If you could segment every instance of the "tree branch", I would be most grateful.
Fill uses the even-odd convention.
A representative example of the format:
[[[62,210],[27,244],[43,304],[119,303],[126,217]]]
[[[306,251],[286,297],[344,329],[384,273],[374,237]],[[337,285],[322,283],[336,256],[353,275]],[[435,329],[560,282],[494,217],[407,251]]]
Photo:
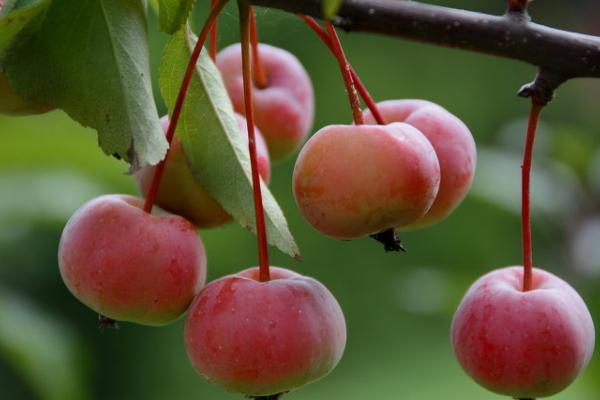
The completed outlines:
[[[581,77],[600,78],[600,37],[559,30],[530,22],[526,11],[508,11],[504,16],[495,16],[463,10],[425,4],[411,1],[393,0],[345,0],[333,24],[348,31],[357,31],[388,35],[444,46],[479,52],[521,61],[536,66],[541,70],[548,71],[557,77],[557,81],[563,82],[569,79]],[[309,15],[321,18],[321,0],[249,0],[256,5]]]

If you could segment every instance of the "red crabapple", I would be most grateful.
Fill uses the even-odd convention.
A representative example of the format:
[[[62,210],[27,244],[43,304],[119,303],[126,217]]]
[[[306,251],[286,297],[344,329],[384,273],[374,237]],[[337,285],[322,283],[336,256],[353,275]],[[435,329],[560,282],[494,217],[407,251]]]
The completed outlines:
[[[469,130],[461,120],[437,104],[423,100],[408,99],[410,100],[392,100],[380,102],[377,106],[383,117],[388,122],[403,122],[413,126],[422,132],[431,143],[437,155],[440,165],[440,185],[438,194],[434,203],[425,216],[414,223],[400,229],[410,229],[426,227],[445,219],[462,201],[466,195],[473,179],[476,161],[476,148],[474,140]],[[370,111],[365,111],[365,119],[367,123],[376,123]]]
[[[232,218],[223,208],[197,181],[194,177],[187,162],[183,149],[176,137],[174,136],[166,165],[164,173],[155,199],[155,203],[166,210],[183,216],[199,228],[208,228],[220,226],[233,220]],[[267,184],[270,179],[270,161],[268,151],[264,140],[260,132],[256,130],[256,139],[259,174]],[[137,172],[135,176],[141,193],[146,194],[150,188],[154,173],[156,167],[147,167]],[[245,144],[248,143],[247,127],[245,117],[235,114]],[[165,133],[168,128],[169,120],[167,115],[161,119]]]
[[[550,396],[566,388],[588,364],[594,349],[595,332],[591,316],[583,300],[573,288],[556,276],[539,269],[533,269],[533,290],[523,292],[523,267],[508,267],[488,273],[475,282],[468,291],[458,308],[452,324],[452,342],[455,353],[462,367],[474,380],[491,391],[516,398],[534,398]]]
[[[334,125],[325,127],[312,136],[302,149],[296,162],[293,178],[293,189],[297,205],[307,221],[324,234],[341,239],[353,239],[413,223],[422,217],[432,205],[438,190],[440,178],[439,164],[434,149],[427,139],[415,128],[405,123],[395,123],[384,126],[372,125]]]
[[[275,267],[270,267],[271,281],[259,282],[259,269],[256,267],[213,281],[203,289],[190,308],[185,327],[185,342],[188,355],[195,369],[209,380],[222,386],[229,390],[255,396],[266,396],[279,394],[304,385],[327,375],[341,359],[346,344],[346,328],[343,313],[335,298],[322,284],[311,278],[302,276],[289,270]]]
[[[155,214],[151,215],[143,211],[143,200],[125,195],[105,195],[90,201],[77,210],[65,227],[61,237],[58,256],[61,275],[66,285],[76,298],[97,312],[114,320],[135,322],[146,325],[158,326],[168,324],[182,315],[204,284],[206,272],[206,259],[205,250],[191,223],[181,217],[167,213],[155,207]]]
[[[268,81],[268,86],[264,88],[256,88],[253,93],[254,99],[255,123],[264,135],[272,160],[280,160],[286,158],[303,142],[312,125],[314,116],[314,95],[311,81],[306,71],[294,55],[282,49],[264,44],[259,44],[260,59],[264,68]],[[241,49],[239,43],[225,48],[218,54],[216,63],[223,77],[225,85],[236,111],[245,115],[242,70]]]

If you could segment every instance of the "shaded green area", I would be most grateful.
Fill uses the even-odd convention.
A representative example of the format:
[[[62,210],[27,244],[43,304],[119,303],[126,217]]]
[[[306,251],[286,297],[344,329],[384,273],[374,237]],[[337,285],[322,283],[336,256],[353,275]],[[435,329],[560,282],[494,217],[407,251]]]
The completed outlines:
[[[514,96],[519,86],[533,78],[534,68],[504,60],[371,35],[341,34],[349,57],[376,98],[425,98],[439,103],[460,117],[471,128],[479,148],[479,173],[468,199],[447,221],[432,228],[403,235],[408,254],[384,254],[380,245],[368,239],[346,242],[329,239],[314,231],[298,213],[291,192],[292,158],[274,167],[271,189],[283,208],[305,260],[301,264],[274,250],[271,262],[316,277],[334,293],[344,309],[348,326],[348,346],[342,362],[330,376],[285,398],[318,400],[399,399],[501,399],[477,386],[461,371],[452,354],[448,334],[452,313],[469,284],[490,269],[520,263],[519,186],[521,149],[528,103]],[[120,331],[99,331],[96,326],[96,315],[77,302],[64,287],[57,270],[56,251],[62,227],[71,213],[85,201],[100,194],[112,192],[136,193],[125,163],[104,155],[97,146],[95,134],[57,111],[41,116],[22,118],[0,117],[0,283],[4,289],[0,298],[0,398],[12,400],[47,399],[143,399],[147,400],[242,399],[204,381],[190,367],[182,342],[182,321],[161,329],[122,324]],[[535,263],[562,276],[582,293],[596,321],[600,321],[600,259],[578,243],[582,236],[600,245],[600,237],[591,236],[580,228],[600,213],[600,147],[599,82],[584,80],[568,83],[545,113],[536,150],[534,200]],[[274,11],[257,10],[263,40],[290,50],[302,60],[314,81],[317,100],[315,129],[330,123],[350,122],[351,116],[336,63],[321,44],[295,17]],[[234,223],[226,227],[200,232],[208,251],[210,280],[257,264],[255,238]],[[552,0],[533,3],[536,14],[544,22],[582,31],[594,25],[594,3],[582,1],[578,7]],[[593,400],[600,397],[600,357],[596,356],[580,380],[555,399]],[[230,5],[221,21],[222,47],[237,40],[236,13]],[[158,34],[157,21],[151,20],[153,76],[155,80],[166,35]],[[491,12],[500,12],[503,4],[479,4]],[[206,7],[201,3],[194,21],[202,21]],[[54,376],[52,389],[44,390],[44,380]]]

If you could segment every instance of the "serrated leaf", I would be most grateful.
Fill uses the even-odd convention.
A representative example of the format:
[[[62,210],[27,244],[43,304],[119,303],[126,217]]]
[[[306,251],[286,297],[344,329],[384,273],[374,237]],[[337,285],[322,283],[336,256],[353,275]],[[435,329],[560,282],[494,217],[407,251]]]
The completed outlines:
[[[0,56],[17,34],[23,30],[31,21],[35,17],[49,5],[50,0],[33,0],[25,1],[9,0],[2,8],[0,15]]]
[[[322,8],[323,18],[327,20],[333,19],[332,18],[336,15],[340,8],[342,4],[343,0],[322,0]]]
[[[218,70],[204,49],[196,68],[181,115],[176,133],[183,147],[194,176],[209,193],[243,226],[255,232],[255,222],[250,162],[246,141],[242,136],[234,116],[233,108]],[[172,36],[164,52],[160,76],[160,87],[166,103],[171,111],[175,102],[191,52],[196,42],[196,38],[186,27]],[[267,187],[261,183],[269,243],[295,258],[299,258],[299,250],[289,230],[284,214]]]
[[[141,0],[53,0],[39,29],[26,40],[17,42],[10,46],[3,61],[3,66],[14,90],[23,97],[62,108],[75,120],[98,131],[99,144],[107,154],[117,154],[131,163],[133,169],[158,163],[166,152],[167,144],[160,126],[151,88],[147,35],[145,2]]]
[[[49,400],[75,400],[89,398],[89,393],[85,386],[85,381],[80,363],[74,332],[66,326],[33,305],[26,299],[0,287],[0,357],[7,361],[28,383],[40,399]]]
[[[159,18],[161,30],[167,33],[172,34],[178,31],[186,22],[192,10],[195,0],[158,0],[159,8]]]

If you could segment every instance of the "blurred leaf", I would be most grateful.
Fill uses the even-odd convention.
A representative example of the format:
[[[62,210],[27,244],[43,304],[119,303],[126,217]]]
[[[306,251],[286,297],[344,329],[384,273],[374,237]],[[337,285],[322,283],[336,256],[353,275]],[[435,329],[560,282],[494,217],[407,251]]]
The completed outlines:
[[[58,106],[64,110],[75,120],[98,131],[100,145],[107,155],[115,153],[132,163],[133,168],[156,164],[164,157],[167,146],[152,95],[148,54],[145,3],[140,0],[53,0],[39,31],[10,47],[3,62],[8,77],[15,91],[23,97]]]
[[[588,166],[587,175],[588,181],[591,187],[594,194],[600,199],[600,150],[596,152]]]
[[[571,248],[574,261],[574,267],[580,272],[590,277],[599,278],[600,274],[600,216],[587,217],[582,223],[576,226],[571,237]]]
[[[50,0],[31,0],[27,1],[9,0],[3,7],[0,13],[0,56],[13,38],[36,16],[49,5]]]
[[[488,149],[479,149],[477,169],[471,193],[517,215],[521,213],[521,156],[515,153]],[[577,204],[580,204],[582,190],[576,175],[562,163],[538,163],[534,165],[532,173],[531,203],[533,212],[542,213],[555,218],[551,219],[558,223],[571,216]]]
[[[159,13],[159,7],[158,0],[148,0],[148,3],[151,9],[158,15]]]
[[[322,3],[322,10],[324,19],[330,20],[331,19],[336,15],[340,8],[342,4],[343,0],[323,0]]]
[[[552,157],[562,161],[572,167],[580,177],[585,177],[589,165],[593,158],[596,147],[594,144],[594,133],[588,133],[574,126],[562,125],[555,124],[555,128],[556,134],[552,136],[553,141],[552,146]]]
[[[192,10],[195,0],[158,0],[159,8],[159,18],[161,30],[170,34],[177,32],[186,22]]]
[[[73,332],[55,318],[31,304],[28,300],[14,294],[0,287],[0,356],[6,359],[25,379],[42,399],[49,400],[75,400],[88,398],[85,377],[77,355],[77,341]]]
[[[219,72],[207,53],[203,51],[186,98],[177,129],[177,135],[181,142],[194,176],[211,195],[243,226],[255,233],[255,222],[250,161],[247,147],[234,117],[232,106]],[[160,76],[160,86],[164,98],[171,111],[176,100],[190,55],[197,39],[187,27],[174,34],[164,52]],[[290,232],[284,215],[276,201],[263,182],[262,189],[269,243],[293,257],[299,257],[299,251]]]
[[[106,188],[102,185],[96,183],[88,177],[76,172],[65,170],[23,170],[19,171],[3,171],[0,175],[0,186],[4,195],[0,196],[0,237],[4,230],[11,231],[15,229],[9,221],[64,221],[85,202],[106,192]]]

